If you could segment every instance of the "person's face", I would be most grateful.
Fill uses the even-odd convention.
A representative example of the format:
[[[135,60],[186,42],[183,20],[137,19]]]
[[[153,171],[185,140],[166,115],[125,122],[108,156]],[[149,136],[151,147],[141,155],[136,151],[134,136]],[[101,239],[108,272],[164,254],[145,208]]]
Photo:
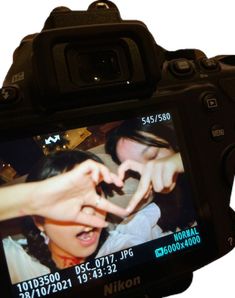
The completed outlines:
[[[49,238],[49,248],[51,252],[53,258],[53,254],[67,257],[84,258],[84,259],[94,253],[98,245],[100,236],[102,229],[100,228],[95,228],[74,223],[65,222],[61,222],[45,218],[41,228]],[[105,212],[88,207],[84,207],[83,212],[97,216],[101,218],[105,218],[106,214]]]
[[[121,138],[117,143],[117,145],[116,150],[118,159],[122,162],[129,159],[144,163],[154,159],[160,159],[168,156],[174,153],[174,151],[170,148],[161,148],[153,146],[146,145],[130,139],[126,138]],[[156,140],[167,143],[166,141],[151,134],[150,133],[142,132],[143,135],[149,136],[155,139]]]

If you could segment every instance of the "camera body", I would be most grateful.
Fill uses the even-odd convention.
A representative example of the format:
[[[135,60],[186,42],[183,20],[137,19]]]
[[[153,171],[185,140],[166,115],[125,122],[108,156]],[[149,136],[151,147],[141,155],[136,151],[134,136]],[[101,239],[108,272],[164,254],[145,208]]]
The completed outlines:
[[[19,86],[18,95],[24,101],[24,106],[30,106],[34,97],[34,108],[58,110],[74,107],[81,107],[109,102],[126,98],[145,97],[150,97],[156,87],[156,83],[160,78],[160,65],[158,65],[157,50],[154,40],[144,24],[138,21],[122,21],[116,6],[103,9],[94,8],[92,4],[88,11],[71,11],[66,8],[58,8],[53,11],[47,20],[41,33],[26,37],[16,51],[17,61],[13,66],[6,78],[6,84]],[[44,73],[47,68],[48,75]]]
[[[220,56],[209,59],[199,50],[182,50],[170,52],[159,47],[144,24],[138,21],[123,21],[115,5],[107,1],[103,2],[96,1],[87,11],[71,11],[65,8],[55,9],[47,20],[41,33],[26,37],[14,54],[14,62],[8,73],[1,91],[0,104],[0,123],[1,141],[9,141],[17,137],[23,137],[101,123],[105,120],[115,121],[141,115],[142,125],[152,125],[168,116],[166,111],[170,111],[173,116],[185,169],[188,174],[194,203],[200,228],[202,242],[198,249],[161,259],[158,264],[136,265],[113,276],[113,289],[121,289],[121,296],[130,293],[129,285],[133,284],[135,289],[143,286],[161,294],[177,292],[177,287],[181,288],[188,274],[226,254],[235,246],[234,221],[234,214],[229,205],[235,166],[235,56]],[[168,280],[173,286],[172,292],[168,292]],[[141,276],[141,283],[135,281],[135,276]],[[71,291],[71,295],[77,295],[76,291]],[[156,116],[155,110],[162,111]],[[124,278],[127,283],[121,283]]]

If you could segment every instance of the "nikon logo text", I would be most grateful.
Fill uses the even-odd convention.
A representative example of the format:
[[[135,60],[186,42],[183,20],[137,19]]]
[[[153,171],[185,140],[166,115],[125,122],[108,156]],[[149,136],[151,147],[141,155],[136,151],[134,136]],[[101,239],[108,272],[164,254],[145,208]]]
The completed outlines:
[[[141,284],[141,280],[140,276],[137,276],[132,279],[122,280],[115,281],[111,283],[105,285],[104,288],[104,296],[112,295],[113,294],[124,291],[125,290],[136,286]]]

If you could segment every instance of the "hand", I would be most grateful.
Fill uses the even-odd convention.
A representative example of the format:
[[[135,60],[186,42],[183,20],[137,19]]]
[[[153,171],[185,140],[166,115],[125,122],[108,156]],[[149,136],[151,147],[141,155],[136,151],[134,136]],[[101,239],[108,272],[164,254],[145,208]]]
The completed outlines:
[[[132,212],[141,200],[147,198],[150,192],[151,188],[156,192],[161,193],[168,193],[172,191],[175,187],[178,174],[184,172],[183,164],[180,153],[176,153],[161,159],[152,160],[144,164],[132,160],[128,160],[122,163],[118,169],[119,177],[123,181],[125,174],[128,170],[132,170],[138,172],[141,176],[141,178],[138,187],[129,204],[127,208],[127,212]]]
[[[112,173],[103,165],[92,160],[88,160],[80,164],[70,171],[62,174],[39,182],[34,182],[35,186],[33,190],[33,194],[30,199],[29,203],[22,212],[28,215],[38,215],[60,221],[68,221],[91,226],[100,227],[104,227],[108,224],[103,220],[91,214],[83,213],[83,207],[87,206],[106,211],[122,217],[127,216],[127,211],[124,209],[110,202],[100,195],[97,194],[96,187],[102,181],[110,184],[112,183],[119,187],[123,186],[122,180],[116,175]]]

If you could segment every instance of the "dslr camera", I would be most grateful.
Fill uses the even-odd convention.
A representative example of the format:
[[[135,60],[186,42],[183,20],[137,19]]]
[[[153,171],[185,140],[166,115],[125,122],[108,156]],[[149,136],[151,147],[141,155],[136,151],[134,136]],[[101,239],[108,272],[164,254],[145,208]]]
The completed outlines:
[[[96,1],[90,5],[87,11],[73,11],[62,6],[52,11],[40,33],[26,36],[14,53],[12,65],[6,77],[0,93],[0,182],[2,186],[25,182],[35,164],[42,158],[46,159],[61,152],[83,150],[98,155],[108,167],[117,169],[123,162],[132,160],[143,167],[175,155],[182,161],[182,169],[173,176],[174,186],[170,191],[163,193],[155,189],[154,181],[160,179],[159,174],[154,172],[151,179],[151,196],[131,214],[130,218],[120,219],[110,216],[110,224],[106,232],[106,238],[96,251],[79,262],[79,250],[70,265],[58,266],[54,258],[54,267],[48,264],[53,252],[44,256],[45,263],[37,254],[43,255],[45,245],[51,249],[51,238],[41,246],[36,244],[35,255],[29,245],[31,232],[26,232],[24,216],[1,222],[1,283],[6,297],[18,298],[62,297],[162,297],[182,292],[191,284],[193,272],[228,253],[235,245],[234,212],[230,207],[230,197],[235,168],[235,56],[220,56],[208,59],[202,51],[195,49],[168,51],[158,45],[144,23],[138,21],[122,20],[117,7],[110,1]],[[128,199],[126,193],[129,189],[129,200],[135,193],[135,182],[141,181],[142,175],[131,169],[125,182],[130,183],[118,198],[112,193],[107,199],[126,207]],[[76,236],[86,249],[93,236],[83,231],[83,235]],[[36,264],[42,266],[43,270],[34,270]]]

